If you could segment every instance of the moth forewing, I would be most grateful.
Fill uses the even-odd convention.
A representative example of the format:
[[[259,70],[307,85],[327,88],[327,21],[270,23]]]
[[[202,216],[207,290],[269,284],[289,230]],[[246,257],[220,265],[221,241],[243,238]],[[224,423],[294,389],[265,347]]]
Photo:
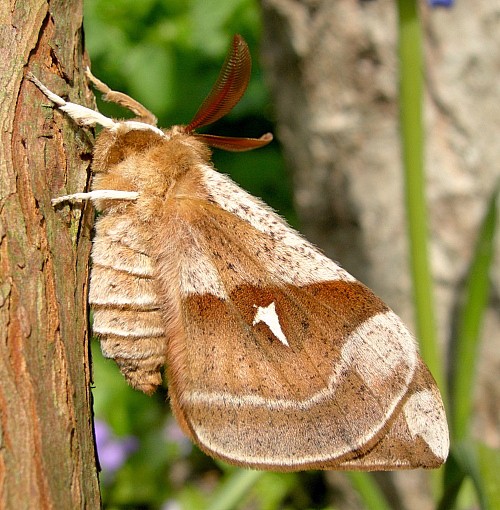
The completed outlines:
[[[218,240],[207,247],[228,297],[217,296],[215,292],[198,293],[187,284],[191,281],[188,270],[196,271],[196,265],[186,269],[184,305],[186,336],[197,341],[178,347],[184,356],[179,373],[190,374],[191,378],[179,394],[174,384],[170,393],[174,406],[189,425],[191,433],[208,453],[242,465],[278,470],[315,468],[356,469],[388,469],[418,467],[435,467],[442,463],[447,447],[446,423],[441,401],[432,379],[419,359],[413,338],[396,316],[366,288],[319,253],[271,212],[254,200],[253,208],[243,207],[230,213],[210,204],[192,222],[192,236]],[[441,443],[431,434],[421,455],[412,455],[416,437],[431,429],[436,431]],[[310,262],[302,275],[295,273],[294,261],[302,256]],[[258,219],[264,212],[276,231],[275,237]],[[410,397],[417,411],[409,417],[406,402]],[[271,309],[268,321],[258,320],[262,309]],[[238,212],[260,226],[260,231],[238,216]],[[379,450],[382,439],[392,453]],[[167,368],[175,370],[175,362],[167,360]],[[270,260],[280,253],[279,266]],[[280,329],[273,330],[273,313]],[[211,193],[224,192],[220,184]],[[323,280],[328,270],[331,281]],[[229,260],[231,269],[224,270]]]
[[[94,310],[94,331],[100,336],[103,353],[116,361],[130,385],[151,394],[161,382],[161,369],[166,366],[171,406],[182,428],[207,453],[235,464],[282,471],[309,469],[398,469],[439,466],[446,458],[449,446],[447,425],[439,390],[419,356],[413,338],[397,316],[368,289],[300,236],[266,205],[217,172],[211,164],[209,145],[229,150],[247,150],[267,144],[273,137],[267,134],[258,139],[223,137],[194,133],[194,129],[219,119],[240,100],[250,75],[250,56],[243,38],[236,36],[217,82],[189,125],[161,130],[154,125],[154,115],[128,96],[112,91],[88,72],[89,79],[111,100],[129,108],[139,116],[136,120],[119,122],[65,101],[32,77],[33,81],[59,108],[81,124],[101,123],[105,128],[95,143],[93,169],[95,173],[92,191],[55,198],[56,204],[64,200],[92,199],[103,213],[96,222],[89,300]]]

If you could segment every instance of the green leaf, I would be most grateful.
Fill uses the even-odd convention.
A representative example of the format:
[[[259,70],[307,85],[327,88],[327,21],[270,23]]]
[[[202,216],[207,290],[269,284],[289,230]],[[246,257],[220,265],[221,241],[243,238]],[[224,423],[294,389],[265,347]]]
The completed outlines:
[[[500,450],[491,448],[481,443],[479,443],[477,447],[478,453],[479,469],[481,486],[482,500],[487,508],[492,509],[496,509],[500,508]]]
[[[461,492],[467,485],[463,483],[469,478],[472,482],[477,501],[482,510],[494,510],[500,507],[500,450],[490,448],[482,443],[466,440],[455,444],[446,465],[445,478],[445,492],[437,510],[449,510],[455,508]],[[469,506],[475,503],[469,500],[465,503]],[[466,498],[470,499],[471,494],[467,493]]]
[[[434,310],[433,288],[428,257],[428,238],[427,211],[425,199],[424,144],[422,112],[423,96],[423,63],[422,32],[416,0],[398,0],[399,30],[400,118],[405,184],[405,196],[413,290],[416,319],[416,326],[422,357],[427,364],[437,383],[446,401],[443,367],[438,347]]]
[[[265,473],[260,471],[237,469],[229,475],[228,479],[220,484],[216,492],[207,505],[206,510],[232,510],[248,492],[251,488]]]
[[[498,188],[497,186],[490,200],[479,234],[477,244],[465,287],[465,297],[462,309],[459,316],[454,356],[452,356],[451,403],[452,433],[455,440],[460,441],[468,437],[470,418],[472,414],[474,379],[475,375],[476,354],[480,338],[480,334],[483,317],[488,304],[490,284],[489,273],[493,258],[495,233],[497,226],[497,210]]]
[[[445,465],[443,484],[444,485],[443,494],[440,502],[438,506],[438,510],[448,510],[454,508],[457,499],[464,482],[466,475],[461,465],[458,461],[455,454],[454,449],[452,449]]]
[[[378,484],[370,473],[360,472],[351,472],[347,474],[349,479],[363,501],[365,507],[369,510],[388,510],[391,508]]]

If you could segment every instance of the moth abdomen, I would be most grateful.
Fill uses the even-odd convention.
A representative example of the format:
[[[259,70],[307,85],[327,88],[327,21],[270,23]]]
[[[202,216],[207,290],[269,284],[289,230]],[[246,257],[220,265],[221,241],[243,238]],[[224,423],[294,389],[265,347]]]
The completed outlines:
[[[148,394],[152,393],[161,382],[161,370],[165,362],[167,339],[162,312],[149,298],[145,299],[138,297],[132,305],[127,305],[126,300],[130,301],[131,292],[126,293],[118,305],[115,294],[111,300],[106,300],[94,291],[90,302],[93,309],[93,331],[99,336],[102,350],[104,356],[116,360],[123,374],[132,386]],[[95,284],[91,282],[91,288],[95,289]],[[144,303],[138,305],[139,300]]]
[[[154,355],[155,347],[159,345],[156,342],[150,346],[147,339],[143,339],[145,342],[128,342],[121,339],[115,339],[111,337],[104,337],[100,339],[102,353],[107,358],[113,359],[115,361],[126,380],[132,387],[149,395],[153,394],[162,383],[162,369],[165,363],[165,358],[163,352]],[[147,347],[151,347],[149,353]],[[165,338],[162,344],[165,345]]]
[[[93,330],[99,336],[104,356],[115,360],[124,376],[132,386],[149,394],[161,383],[161,369],[165,362],[165,352],[167,343],[165,323],[161,310],[161,301],[157,293],[153,261],[143,240],[137,220],[125,211],[115,211],[111,209],[97,220],[92,256],[93,264],[90,283],[89,300],[94,312],[93,319]]]

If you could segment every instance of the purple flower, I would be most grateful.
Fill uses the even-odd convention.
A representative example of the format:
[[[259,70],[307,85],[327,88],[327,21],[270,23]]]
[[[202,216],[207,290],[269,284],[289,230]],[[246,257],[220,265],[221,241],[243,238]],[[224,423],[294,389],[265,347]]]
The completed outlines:
[[[96,419],[94,425],[97,451],[100,464],[103,470],[112,473],[116,472],[123,464],[129,455],[137,449],[138,445],[137,437],[131,436],[120,437],[115,435],[108,425],[104,421]]]
[[[181,454],[186,455],[192,450],[192,443],[189,439],[184,433],[174,418],[170,416],[167,421],[164,431],[165,436],[164,436],[167,441],[177,444],[180,450]]]
[[[432,7],[452,7],[454,3],[454,0],[428,0],[428,4]]]

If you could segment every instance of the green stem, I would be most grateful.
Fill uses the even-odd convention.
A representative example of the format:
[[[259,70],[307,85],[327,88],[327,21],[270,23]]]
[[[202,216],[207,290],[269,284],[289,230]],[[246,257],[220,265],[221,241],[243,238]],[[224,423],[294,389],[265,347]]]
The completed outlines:
[[[248,492],[253,485],[265,474],[261,471],[239,469],[234,471],[226,481],[219,487],[217,491],[211,499],[206,509],[207,510],[230,510],[236,507],[241,500]]]
[[[356,491],[361,498],[367,510],[389,510],[390,506],[385,497],[381,489],[380,489],[371,473],[353,471],[353,472],[346,473]]]
[[[459,316],[453,371],[453,377],[451,382],[452,424],[453,437],[457,442],[468,439],[469,433],[469,427],[473,406],[473,391],[476,372],[477,352],[480,340],[481,327],[488,302],[490,287],[490,273],[494,252],[494,243],[497,219],[497,205],[499,186],[497,186],[492,195],[479,235],[472,263],[466,283],[464,303]]]
[[[446,402],[445,383],[441,360],[439,353],[435,323],[432,279],[429,266],[427,238],[428,234],[426,205],[425,200],[424,147],[423,124],[422,120],[423,80],[422,35],[416,0],[398,0],[399,27],[400,97],[400,115],[405,183],[405,197],[407,214],[411,270],[412,276],[416,318],[416,327],[422,356],[434,376]]]

